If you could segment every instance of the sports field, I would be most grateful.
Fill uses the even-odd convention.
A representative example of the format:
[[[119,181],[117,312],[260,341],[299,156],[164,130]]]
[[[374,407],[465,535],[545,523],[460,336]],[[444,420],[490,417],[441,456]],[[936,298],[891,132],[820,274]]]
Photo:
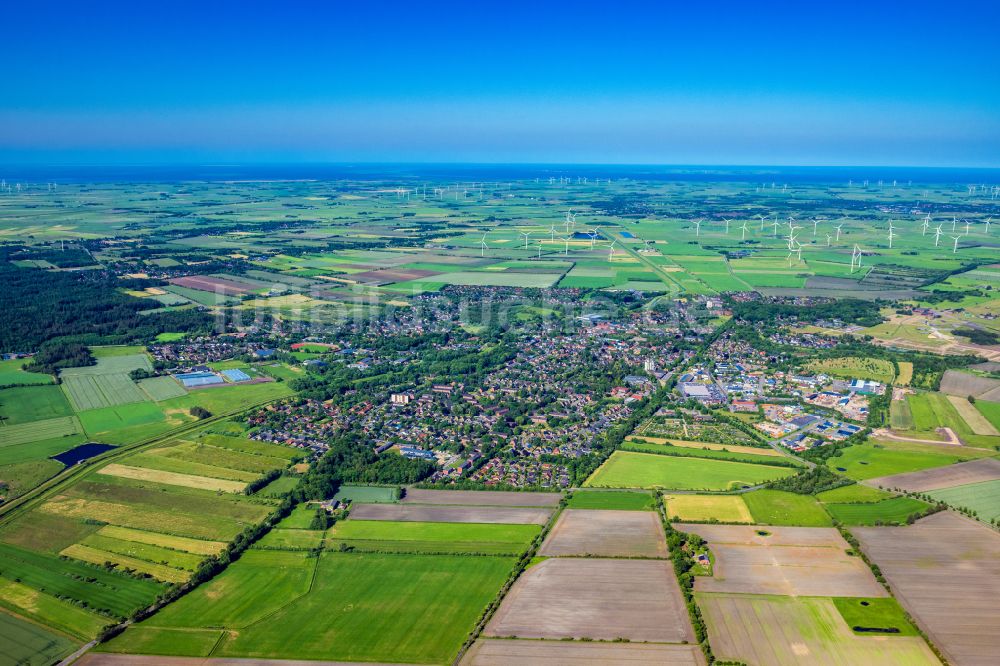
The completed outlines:
[[[585,483],[585,487],[658,488],[682,490],[722,490],[753,485],[794,475],[796,470],[747,463],[705,459],[667,456],[632,452],[616,451]]]

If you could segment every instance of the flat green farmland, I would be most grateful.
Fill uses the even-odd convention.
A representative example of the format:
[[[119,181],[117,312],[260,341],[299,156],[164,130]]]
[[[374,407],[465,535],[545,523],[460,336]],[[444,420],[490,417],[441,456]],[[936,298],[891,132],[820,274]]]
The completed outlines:
[[[24,385],[33,384],[51,384],[55,381],[52,376],[47,374],[27,372],[21,369],[21,366],[31,361],[29,359],[14,359],[10,360],[0,361],[0,386]]]
[[[337,523],[329,532],[329,548],[336,548],[342,543],[360,550],[369,550],[407,552],[468,552],[511,555],[523,552],[531,541],[541,532],[541,526],[534,525],[460,523],[348,520]]]
[[[992,425],[1000,431],[1000,403],[978,400],[975,406]]]
[[[3,577],[55,596],[70,599],[97,610],[103,609],[117,617],[126,617],[134,610],[149,604],[163,590],[163,586],[150,580],[136,578],[108,571],[102,568],[33,551],[29,551],[6,544],[0,544],[0,573]]]
[[[127,374],[97,374],[69,375],[62,378],[62,387],[74,408],[79,411],[108,407],[146,401],[148,398],[131,379]]]
[[[15,425],[0,425],[0,447],[5,447],[45,440],[52,440],[82,433],[82,429],[79,420],[74,415]],[[68,445],[67,449],[73,447]]]
[[[929,507],[927,503],[907,497],[895,497],[881,501],[864,503],[825,504],[825,508],[832,516],[842,523],[849,526],[860,526],[905,524],[909,516],[920,513]]]
[[[285,550],[312,550],[320,547],[323,543],[324,530],[274,528],[255,544],[253,548]]]
[[[963,485],[927,492],[931,497],[955,507],[963,507],[976,512],[979,519],[989,521],[1000,517],[1000,479]]]
[[[139,388],[147,394],[149,398],[157,402],[183,396],[188,393],[177,381],[170,377],[155,377],[153,378],[143,379],[138,382]]]
[[[398,501],[400,494],[399,487],[361,486],[346,485],[341,487],[333,499],[340,501],[349,501],[361,503],[392,503]]]
[[[124,460],[128,465],[166,472],[242,482],[247,484],[261,475],[218,466],[208,465],[164,456],[154,455],[154,450],[129,456]]]
[[[794,475],[797,471],[792,469],[746,463],[697,458],[676,457],[642,453],[616,451],[583,485],[594,487],[646,488],[658,488],[684,490],[724,490],[762,483]]]
[[[112,553],[188,571],[194,571],[205,558],[203,556],[154,545],[117,538],[100,532],[89,536],[82,541],[82,545]]]
[[[862,444],[849,447],[843,450],[842,455],[831,458],[826,463],[832,469],[856,480],[862,480],[906,472],[911,472],[946,465],[965,459],[965,455],[956,455],[940,448],[936,450],[916,449],[912,447],[898,448],[879,448],[871,444]]]
[[[0,421],[7,425],[13,425],[73,415],[73,409],[58,386],[30,386],[11,388],[0,390]]]
[[[175,444],[150,450],[150,452],[158,457],[165,457],[174,459],[253,473],[259,475],[268,471],[285,467],[288,463],[287,458],[283,458],[247,453],[221,447],[208,445],[201,440],[195,442],[181,441]]]
[[[761,489],[742,495],[755,522],[770,525],[816,527],[827,527],[833,525],[830,518],[813,496],[775,490]]]
[[[98,615],[66,601],[6,578],[0,578],[0,606],[26,618],[32,619],[81,639],[92,639],[104,626],[112,622],[109,618]]]
[[[257,495],[265,497],[281,497],[296,487],[299,482],[299,478],[292,476],[280,476],[263,488],[256,492]]]
[[[248,439],[240,437],[218,434],[210,434],[201,437],[198,441],[207,445],[248,453],[291,460],[303,457],[305,453],[300,449]]]
[[[593,491],[579,490],[574,492],[566,507],[574,509],[632,510],[654,510],[654,503],[652,495],[647,492],[621,491]]]
[[[130,636],[150,628],[233,629],[211,654],[217,657],[239,657],[391,662],[396,663],[446,663],[452,661],[480,614],[512,571],[513,558],[382,554],[324,553],[318,558],[306,558],[305,554],[276,551],[250,551],[218,577],[104,646],[105,650],[127,652],[138,649],[152,651],[147,640]],[[189,641],[178,631],[169,648],[173,654],[204,655],[207,640],[196,630]]]
[[[0,655],[5,663],[29,666],[47,666],[58,661],[75,650],[78,645],[66,637],[43,628],[37,625],[4,612],[0,612],[0,631],[2,651]]]

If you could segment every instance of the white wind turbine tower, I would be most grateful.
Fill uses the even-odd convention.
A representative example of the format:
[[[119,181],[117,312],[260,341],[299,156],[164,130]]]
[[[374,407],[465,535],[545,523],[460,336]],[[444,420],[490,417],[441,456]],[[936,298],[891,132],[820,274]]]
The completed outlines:
[[[761,226],[760,231],[762,232],[764,231],[765,223],[767,217],[761,214],[758,214],[757,217],[760,218],[761,222]]]
[[[953,249],[953,253],[957,253],[957,247],[958,243],[961,238],[961,236],[952,236],[953,240],[954,240]]]
[[[832,236],[830,234],[826,234],[827,243],[825,244],[829,247],[831,244],[831,240]]]
[[[699,219],[694,222],[696,229],[696,237],[700,236],[700,227],[702,220],[700,217]]]
[[[567,238],[561,239],[563,240],[565,244],[564,251],[564,256],[568,256],[568,248],[570,240],[569,237],[565,237]]]
[[[745,240],[747,231],[748,231],[747,224],[745,220],[741,226],[742,236],[741,240]]]
[[[610,245],[609,248],[609,260],[610,260],[614,257],[615,253],[614,247],[616,242],[616,241],[613,240]]]
[[[485,251],[488,247],[487,242],[486,244],[485,239],[488,233],[484,233],[481,240],[480,245],[481,243],[481,256],[484,257],[485,255]]]
[[[813,222],[814,222],[813,236],[815,237],[817,234],[817,227],[820,220],[820,218],[814,218]]]
[[[939,247],[939,240],[942,233],[942,224],[939,224],[936,229],[935,232],[935,247]]]
[[[599,227],[595,227],[590,231],[591,245],[591,249],[593,249],[597,238],[598,238]]]
[[[726,234],[728,235],[730,227],[730,220],[727,218],[723,218],[726,228]]]
[[[957,217],[953,215],[952,227],[951,231],[954,232],[956,231],[957,219]]]
[[[895,236],[894,232],[894,228],[890,226],[889,230],[888,231],[888,245],[889,249],[892,249],[892,246],[893,240]]]
[[[556,231],[554,224],[554,223],[550,226],[550,239],[553,243],[554,242],[554,238]]]
[[[772,222],[773,230],[773,237],[777,238],[777,232],[780,225],[776,217],[773,223]]]
[[[836,241],[840,242],[839,241],[841,235],[841,231],[844,223],[841,223],[835,226],[836,234]]]
[[[964,235],[968,236],[970,232],[970,227],[971,223],[970,220],[966,219],[965,222],[965,231]]]
[[[986,227],[985,232],[986,235],[989,235],[989,231],[992,218],[992,216],[991,216],[986,219],[985,224]]]
[[[922,225],[922,235],[926,235],[930,222],[929,220],[929,216],[924,218]]]
[[[537,248],[538,252],[537,256],[540,260],[541,257],[542,249],[541,241],[537,244]]]
[[[524,238],[525,248],[526,250],[528,247],[528,239],[531,233],[532,232],[519,232],[521,236],[525,237]]]

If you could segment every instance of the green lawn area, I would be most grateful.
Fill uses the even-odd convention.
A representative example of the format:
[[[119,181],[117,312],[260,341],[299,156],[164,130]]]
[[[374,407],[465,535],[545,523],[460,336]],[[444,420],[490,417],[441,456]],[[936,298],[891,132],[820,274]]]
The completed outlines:
[[[792,469],[746,463],[697,458],[677,457],[643,453],[616,451],[583,485],[594,487],[642,488],[657,488],[687,490],[724,490],[757,484],[794,475],[796,471]]]
[[[768,465],[776,462],[800,464],[790,458],[764,454],[747,453],[743,451],[719,450],[711,448],[681,447],[668,444],[662,444],[632,440],[624,442],[619,450],[662,455],[672,455],[686,457],[718,459],[729,460]],[[771,448],[762,451],[773,453]]]
[[[29,386],[4,389],[0,391],[0,429],[5,425],[14,425],[53,418],[71,416],[73,411],[66,397],[58,386]]]
[[[835,597],[833,602],[847,624],[859,635],[869,635],[882,633],[903,636],[918,636],[918,631],[906,618],[903,610],[894,598],[869,598]],[[874,632],[870,629],[883,629],[888,630],[883,632]],[[870,631],[858,631],[858,629],[867,629]]]
[[[341,542],[358,550],[372,550],[402,552],[445,552],[513,555],[522,553],[531,541],[542,531],[539,525],[384,521],[348,520],[333,525],[328,535],[328,548],[336,550]]]
[[[266,497],[279,497],[284,495],[293,489],[299,483],[299,478],[294,476],[281,476],[268,484],[263,488],[257,491],[255,494]]]
[[[388,662],[397,663],[448,663],[453,659],[487,603],[493,598],[513,567],[514,559],[497,557],[324,553],[318,559],[286,551],[250,551],[219,576],[102,647],[106,651],[206,656],[220,627],[231,630],[213,653],[213,657],[239,657]],[[163,628],[187,630],[170,632],[170,641],[164,635]]]
[[[927,492],[931,497],[955,507],[963,507],[975,511],[980,519],[990,520],[1000,518],[1000,479],[963,485]]]
[[[633,510],[653,510],[654,504],[652,494],[645,492],[623,491],[593,491],[579,490],[574,492],[568,503],[568,508],[575,509]]]
[[[830,518],[813,496],[774,490],[762,489],[742,495],[755,521],[761,524],[788,526],[825,527],[833,524]]]
[[[877,502],[857,503],[829,503],[824,506],[832,516],[842,523],[849,526],[863,526],[897,524],[905,524],[910,515],[917,514],[930,507],[927,503],[907,497],[894,497]]]

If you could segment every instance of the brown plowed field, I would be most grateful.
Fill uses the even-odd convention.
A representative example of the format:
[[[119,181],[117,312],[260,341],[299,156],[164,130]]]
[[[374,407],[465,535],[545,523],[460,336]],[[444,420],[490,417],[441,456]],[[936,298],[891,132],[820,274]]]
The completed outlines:
[[[662,527],[657,513],[646,511],[592,510],[566,509],[562,514],[540,549],[539,554],[543,556],[575,556],[590,555],[604,557],[666,557],[668,552]]]
[[[208,276],[188,276],[186,277],[174,278],[167,280],[172,284],[184,287],[216,293],[241,295],[253,291],[253,287],[247,284],[225,279]]]
[[[659,560],[616,560],[589,558],[551,558],[527,569],[516,582],[487,626],[484,635],[496,637],[547,638],[591,638],[601,640],[624,638],[634,641],[672,642],[695,641],[680,590],[669,562]]]
[[[701,666],[706,662],[698,646],[665,644],[617,643],[522,640],[479,639],[461,660],[461,666],[577,666],[581,664],[592,666]]]
[[[867,555],[882,571],[897,598],[953,665],[960,666],[993,666],[1000,652],[1000,533],[949,511],[936,514],[905,527],[854,528],[853,532]]]
[[[545,525],[551,513],[551,509],[539,508],[492,507],[478,506],[448,506],[389,504],[358,504],[351,509],[351,518],[362,520],[416,521],[431,522],[484,523],[519,524],[532,524]]]
[[[554,507],[558,505],[561,499],[561,493],[529,492],[434,490],[411,488],[407,488],[402,502],[420,504],[479,506],[510,506],[533,507]]]
[[[712,577],[697,577],[694,588],[699,592],[715,592],[796,596],[835,596],[884,597],[888,595],[861,559],[847,554],[850,547],[834,528],[805,528],[684,525],[683,529],[706,538],[715,559]],[[770,532],[771,536],[759,536],[758,531]]]
[[[911,492],[925,492],[960,485],[1000,479],[1000,460],[993,458],[985,458],[936,468],[875,478],[865,481],[866,485],[888,488],[899,488]]]

